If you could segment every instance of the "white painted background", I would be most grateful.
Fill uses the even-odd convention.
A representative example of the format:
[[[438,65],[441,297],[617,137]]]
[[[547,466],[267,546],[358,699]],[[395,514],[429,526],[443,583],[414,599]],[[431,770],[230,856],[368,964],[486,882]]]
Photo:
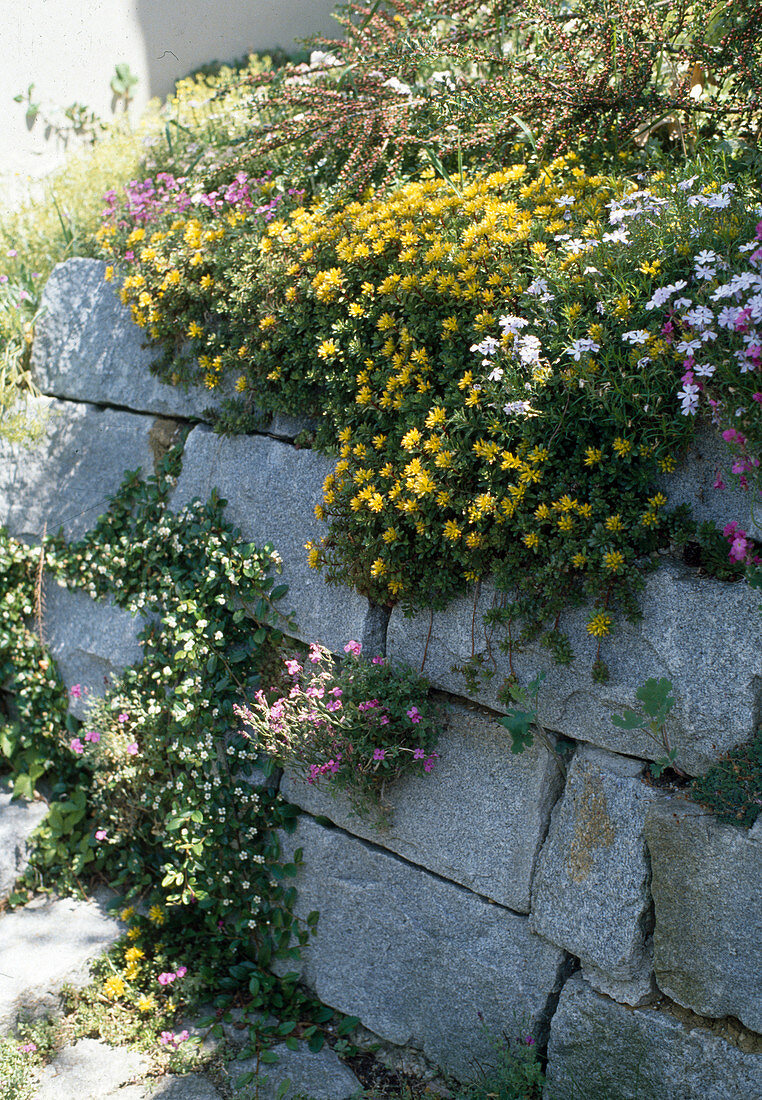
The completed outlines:
[[[213,60],[231,60],[253,50],[261,52],[278,45],[285,49],[294,48],[296,38],[321,33],[337,37],[340,27],[330,16],[335,0],[104,0],[0,0],[0,178],[11,191],[25,175],[42,175],[62,158],[54,140],[45,141],[40,121],[28,132],[22,106],[13,102],[13,96],[35,83],[35,100],[64,107],[77,100],[93,108],[104,118],[111,117],[112,94],[108,86],[117,62],[127,62],[138,78],[133,109],[138,110],[153,96],[163,96],[172,90],[174,79],[188,74],[193,68]]]

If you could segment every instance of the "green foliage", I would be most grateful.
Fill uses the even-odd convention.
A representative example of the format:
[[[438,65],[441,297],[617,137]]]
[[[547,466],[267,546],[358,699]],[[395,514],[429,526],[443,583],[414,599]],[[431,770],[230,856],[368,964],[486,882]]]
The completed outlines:
[[[745,828],[751,828],[762,811],[762,728],[749,743],[736,747],[703,775],[693,780],[690,791],[692,799],[711,810],[719,820]]]
[[[649,678],[635,693],[642,705],[640,711],[625,710],[624,715],[612,715],[612,723],[620,729],[644,731],[658,746],[664,749],[664,754],[650,765],[652,774],[659,778],[665,769],[671,768],[679,774],[685,774],[674,764],[678,750],[671,748],[667,728],[668,717],[676,701],[672,693],[673,685],[667,678]]]

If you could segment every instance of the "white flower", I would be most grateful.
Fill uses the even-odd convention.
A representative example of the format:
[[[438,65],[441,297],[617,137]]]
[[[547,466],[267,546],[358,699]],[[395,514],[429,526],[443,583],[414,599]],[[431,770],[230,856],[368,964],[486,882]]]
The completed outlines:
[[[681,404],[681,413],[684,415],[695,415],[698,406],[699,398],[698,396],[700,391],[697,385],[690,383],[685,383],[682,390],[678,392],[677,397]]]
[[[499,346],[498,340],[491,336],[486,336],[480,344],[472,345],[470,349],[473,353],[474,351],[484,356],[490,356],[495,354]]]
[[[503,411],[508,415],[515,415],[529,412],[531,408],[531,403],[528,401],[515,401],[507,404],[503,407]]]
[[[525,319],[511,315],[504,315],[499,320],[499,325],[504,332],[517,335],[522,328],[526,327],[530,323]],[[536,280],[539,282],[544,282],[544,280]],[[544,287],[547,288],[547,283]]]
[[[693,368],[694,375],[701,377],[711,377],[715,373],[716,367],[712,364],[704,363],[706,364],[696,364]]]
[[[682,181],[677,185],[680,190],[684,191],[689,190],[698,177],[695,175],[683,181]]]
[[[576,361],[580,361],[583,355],[592,352],[596,352],[600,350],[600,345],[588,338],[581,338],[574,341],[571,346],[565,349],[565,354],[569,355]]]
[[[627,230],[621,228],[609,233],[604,233],[602,238],[603,242],[618,243],[628,244],[630,239]]]
[[[706,280],[712,279],[716,274],[716,267],[709,265],[695,265],[694,272],[697,279]]]
[[[679,342],[676,346],[676,350],[682,354],[689,355],[701,348],[701,340],[684,340]]]
[[[498,367],[494,367],[491,371],[488,376],[488,381],[494,382],[499,381],[502,379],[504,372],[502,368]]]
[[[575,196],[571,195],[563,195],[556,200],[557,205],[566,207],[570,207],[576,202]]]
[[[383,82],[382,87],[387,87],[401,95],[409,95],[413,92],[410,86],[402,82],[396,77],[390,77],[389,79]]]
[[[629,343],[632,345],[643,345],[647,340],[650,334],[645,330],[633,330],[622,335],[622,341]]]

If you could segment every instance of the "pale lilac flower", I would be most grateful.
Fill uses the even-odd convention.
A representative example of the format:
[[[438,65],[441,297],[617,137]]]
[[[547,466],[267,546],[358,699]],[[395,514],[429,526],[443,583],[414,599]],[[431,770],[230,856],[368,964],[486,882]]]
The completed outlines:
[[[698,385],[689,383],[685,383],[682,390],[678,392],[677,397],[681,404],[681,413],[684,415],[695,415],[698,407],[700,390]]]
[[[633,330],[622,335],[622,341],[629,343],[632,345],[641,345],[645,343],[650,335],[648,331],[644,330]]]
[[[129,755],[137,755],[139,751],[138,744],[135,742],[131,742],[133,743],[128,744],[126,750]]]

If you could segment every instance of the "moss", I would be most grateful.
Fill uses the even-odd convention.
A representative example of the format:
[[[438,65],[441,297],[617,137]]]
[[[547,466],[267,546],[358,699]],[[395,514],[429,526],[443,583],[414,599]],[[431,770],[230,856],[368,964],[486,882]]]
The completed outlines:
[[[750,742],[733,749],[704,775],[693,781],[690,793],[694,801],[710,809],[720,821],[751,829],[762,810],[762,727]]]

